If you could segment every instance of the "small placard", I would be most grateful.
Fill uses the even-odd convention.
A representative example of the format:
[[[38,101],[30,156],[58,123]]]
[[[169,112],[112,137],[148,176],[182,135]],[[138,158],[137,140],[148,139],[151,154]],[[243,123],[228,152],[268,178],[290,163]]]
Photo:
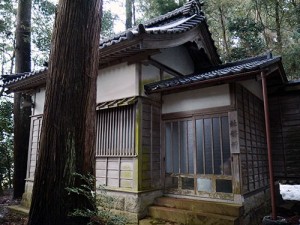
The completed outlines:
[[[237,111],[231,111],[233,112],[228,112],[229,122],[229,127],[230,145],[231,153],[240,153],[239,136],[238,122]]]

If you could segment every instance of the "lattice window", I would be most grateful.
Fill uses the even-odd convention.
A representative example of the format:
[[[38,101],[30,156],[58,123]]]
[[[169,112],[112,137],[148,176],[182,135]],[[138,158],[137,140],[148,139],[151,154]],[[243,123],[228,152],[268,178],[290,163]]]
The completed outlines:
[[[165,124],[166,130],[166,173],[197,174],[231,175],[231,164],[229,138],[228,116],[214,116],[210,118],[201,118],[177,121],[168,122]]]
[[[228,113],[223,114],[199,117],[193,117],[185,119],[165,122],[165,143],[166,173],[165,186],[172,194],[172,189],[176,189],[175,193],[183,191],[184,194],[210,195],[214,196],[217,192],[227,193],[230,198],[233,191],[232,185],[231,153],[230,149],[229,128],[229,124]],[[226,197],[222,195],[221,198]]]
[[[135,156],[135,104],[106,109],[101,110],[97,111],[97,128],[96,151],[96,156]]]

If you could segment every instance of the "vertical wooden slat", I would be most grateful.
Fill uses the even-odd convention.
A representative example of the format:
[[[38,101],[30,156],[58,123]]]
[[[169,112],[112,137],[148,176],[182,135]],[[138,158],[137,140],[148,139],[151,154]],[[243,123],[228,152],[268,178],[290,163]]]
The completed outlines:
[[[171,124],[171,128],[170,135],[171,133],[170,138],[171,136],[170,143],[170,150],[171,156],[170,154],[171,164],[171,172],[174,172],[174,167],[173,165],[174,161],[173,154],[174,156],[173,151],[173,121]]]
[[[132,142],[131,146],[132,150],[132,155],[133,155],[137,154],[135,152],[134,142],[135,144],[135,111],[133,107],[132,106],[132,111],[131,115],[132,113],[131,122],[132,126],[131,137]]]
[[[128,119],[125,119],[125,126],[124,125],[125,135],[124,133],[125,141],[124,143],[125,147],[125,155],[128,155],[128,128],[127,130],[128,126]],[[127,108],[124,108],[124,110],[125,118],[128,118],[128,113]]]
[[[152,183],[153,183],[154,182],[153,171],[154,170],[153,165],[153,107],[151,104],[150,109],[150,178]],[[152,186],[152,185],[151,183],[151,188]]]
[[[202,135],[203,133],[202,138],[202,144],[203,152],[202,150],[203,158],[203,163],[202,161],[203,165],[203,173],[206,174],[206,165],[205,160],[206,162],[205,151],[205,133],[204,128],[205,130],[204,125],[204,119],[202,119]]]
[[[134,104],[129,106],[123,106],[118,108],[108,109],[98,111],[96,126],[97,124],[97,135],[96,140],[97,156],[131,156],[135,155],[135,121]]]
[[[190,172],[189,171],[189,165],[188,150],[188,121],[186,121],[185,125],[186,123],[185,130],[186,130],[185,134],[186,134],[184,138],[186,139],[186,140],[185,144],[186,142],[185,150],[186,158],[185,156],[186,160],[186,166],[187,164],[186,169],[186,173]]]
[[[181,146],[181,138],[180,136],[181,132],[180,127],[181,129],[180,122],[181,121],[176,122],[178,123],[177,127],[178,125],[178,138],[179,142],[178,140],[179,145],[178,147],[179,151],[178,156],[179,154],[179,173],[181,173],[181,156],[182,152],[180,151],[182,151]]]
[[[223,150],[223,146],[222,131],[222,126],[221,117],[219,117],[219,126],[220,124],[219,130],[220,142],[220,146],[221,162],[222,173],[224,176],[224,165]]]
[[[214,144],[213,129],[214,131],[213,124],[213,116],[210,120],[211,128],[211,134],[210,132],[211,138],[211,149],[212,165],[212,173],[215,174],[214,163]]]
[[[113,115],[111,108],[110,110],[110,121],[109,125],[110,131],[109,141],[110,151],[110,155],[113,156],[114,156],[113,142],[114,138],[113,131],[114,133],[114,113]]]
[[[133,125],[132,120],[133,122],[132,113],[132,108],[129,108],[129,150],[130,150],[129,154],[132,155],[133,155],[133,146],[132,148],[133,142],[132,138],[133,134],[132,136],[133,132]]]

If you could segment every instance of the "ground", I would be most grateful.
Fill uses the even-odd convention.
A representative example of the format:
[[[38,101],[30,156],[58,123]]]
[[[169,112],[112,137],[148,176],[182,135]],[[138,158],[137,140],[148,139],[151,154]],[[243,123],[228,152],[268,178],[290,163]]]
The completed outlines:
[[[3,225],[26,225],[28,220],[27,216],[19,215],[15,214],[6,209],[6,206],[19,204],[21,200],[12,200],[12,190],[8,190],[10,191],[5,191],[3,195],[0,195],[0,224]],[[300,201],[281,200],[280,203],[279,201],[280,205],[278,208],[278,214],[287,218],[291,225],[299,225],[300,223]],[[153,221],[149,224],[153,224],[162,225],[162,224],[169,225],[174,225],[174,223],[163,223],[160,221]],[[300,192],[297,191],[296,193],[299,194]]]
[[[20,200],[12,200],[12,190],[8,190],[10,191],[5,191],[3,195],[0,195],[0,224],[3,225],[26,225],[28,220],[29,219],[25,216],[15,214],[9,211],[6,207],[6,206],[11,205],[15,205],[20,203]]]

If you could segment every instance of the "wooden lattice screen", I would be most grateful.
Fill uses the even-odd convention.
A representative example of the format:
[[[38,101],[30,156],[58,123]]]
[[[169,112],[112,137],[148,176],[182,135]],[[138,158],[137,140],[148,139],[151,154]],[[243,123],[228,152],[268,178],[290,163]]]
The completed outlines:
[[[96,156],[134,156],[135,154],[135,109],[134,104],[124,106],[106,109],[100,110],[97,111],[97,127],[96,150]]]

